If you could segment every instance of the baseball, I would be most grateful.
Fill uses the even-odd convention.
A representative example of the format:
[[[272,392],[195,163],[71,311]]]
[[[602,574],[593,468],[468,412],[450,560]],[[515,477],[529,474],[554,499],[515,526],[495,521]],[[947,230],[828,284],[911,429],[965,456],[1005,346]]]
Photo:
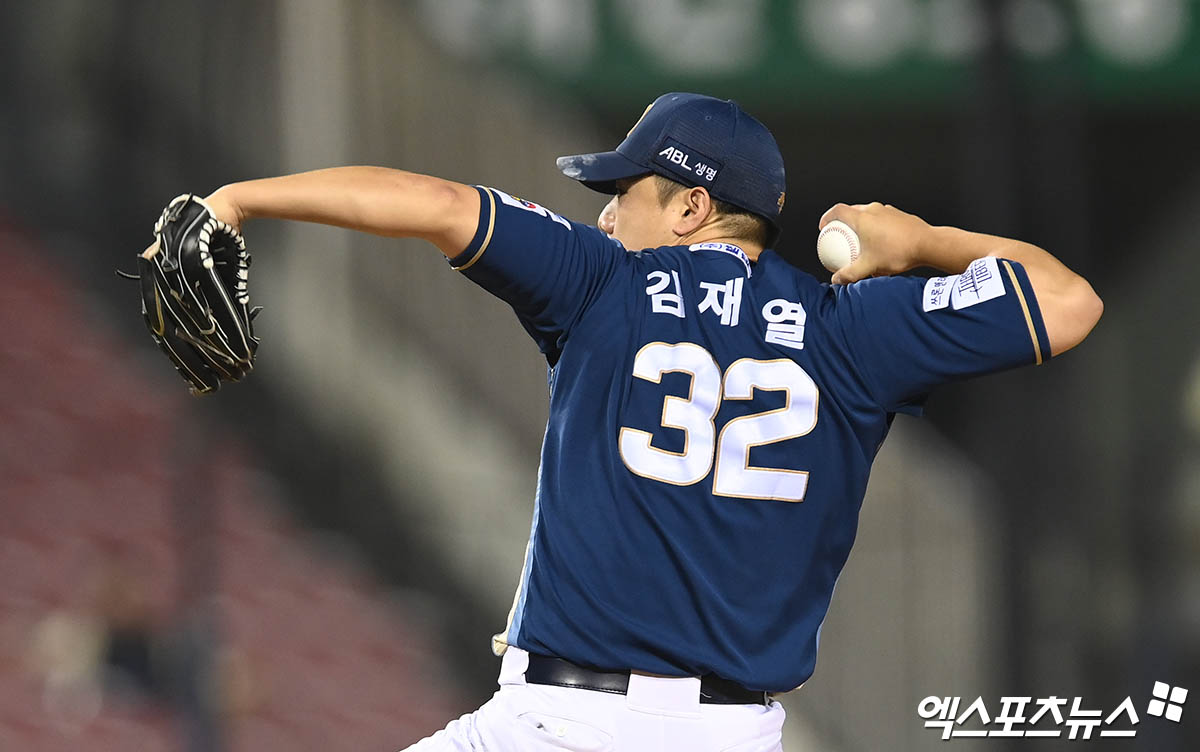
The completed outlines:
[[[820,261],[827,270],[834,272],[856,260],[860,252],[860,241],[853,229],[843,222],[836,220],[832,220],[820,232],[817,239],[817,250]]]

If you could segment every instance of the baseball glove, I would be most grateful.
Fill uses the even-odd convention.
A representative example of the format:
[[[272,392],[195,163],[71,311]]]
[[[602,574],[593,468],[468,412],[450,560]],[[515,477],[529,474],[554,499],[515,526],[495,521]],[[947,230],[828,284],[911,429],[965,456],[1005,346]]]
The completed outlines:
[[[249,308],[248,275],[251,259],[240,232],[217,219],[204,201],[188,193],[171,200],[154,227],[158,246],[137,257],[138,274],[119,273],[125,277],[140,280],[143,317],[155,343],[166,354],[196,396],[218,391],[221,381],[239,381],[251,371],[259,341],[253,334],[252,321],[262,308]]]

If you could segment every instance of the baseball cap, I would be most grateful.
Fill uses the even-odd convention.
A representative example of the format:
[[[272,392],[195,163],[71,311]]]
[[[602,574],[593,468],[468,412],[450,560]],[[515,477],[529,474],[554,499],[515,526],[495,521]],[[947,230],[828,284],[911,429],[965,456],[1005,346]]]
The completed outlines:
[[[616,194],[616,180],[654,173],[691,187],[705,187],[712,197],[765,217],[776,231],[785,196],[785,174],[782,156],[772,135],[763,124],[742,110],[736,102],[692,93],[673,92],[660,96],[646,108],[641,117],[614,151],[558,157],[557,166],[566,175],[601,193]]]

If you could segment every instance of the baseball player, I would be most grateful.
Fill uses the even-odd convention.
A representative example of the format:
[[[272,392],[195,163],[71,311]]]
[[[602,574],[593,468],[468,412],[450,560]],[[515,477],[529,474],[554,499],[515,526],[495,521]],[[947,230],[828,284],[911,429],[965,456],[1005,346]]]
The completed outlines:
[[[549,364],[550,402],[529,545],[507,628],[493,639],[502,661],[498,691],[490,701],[411,750],[779,750],[784,711],[771,695],[799,687],[814,671],[820,628],[852,544],[873,458],[898,412],[919,414],[928,392],[941,383],[1046,360],[1080,343],[1098,321],[1103,305],[1088,283],[1049,254],[1028,243],[929,224],[888,205],[835,205],[819,221],[843,220],[861,236],[862,255],[824,284],[771,252],[785,196],[784,163],[771,133],[734,102],[675,92],[654,100],[615,151],[560,158],[563,174],[612,197],[596,227],[571,221],[542,206],[499,190],[382,168],[350,167],[230,184],[206,199],[217,218],[235,228],[258,217],[312,221],[385,235],[424,238],[441,250],[455,270],[508,303]],[[946,274],[930,279],[894,275],[921,265]]]

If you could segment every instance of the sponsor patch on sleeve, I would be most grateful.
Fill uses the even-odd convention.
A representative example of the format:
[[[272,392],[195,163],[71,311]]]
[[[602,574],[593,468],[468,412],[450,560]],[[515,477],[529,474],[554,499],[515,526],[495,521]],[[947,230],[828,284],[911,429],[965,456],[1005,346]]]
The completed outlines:
[[[928,312],[947,307],[950,302],[951,292],[958,280],[960,275],[945,277],[936,277],[928,279],[924,287],[923,302],[923,311]]]
[[[570,223],[563,217],[553,212],[538,204],[509,194],[498,189],[492,189],[504,204],[536,214],[550,219],[564,226],[569,230],[572,230]]]
[[[997,261],[994,257],[983,257],[975,260],[960,274],[951,294],[951,304],[954,310],[959,310],[1005,295],[1005,290]]]

